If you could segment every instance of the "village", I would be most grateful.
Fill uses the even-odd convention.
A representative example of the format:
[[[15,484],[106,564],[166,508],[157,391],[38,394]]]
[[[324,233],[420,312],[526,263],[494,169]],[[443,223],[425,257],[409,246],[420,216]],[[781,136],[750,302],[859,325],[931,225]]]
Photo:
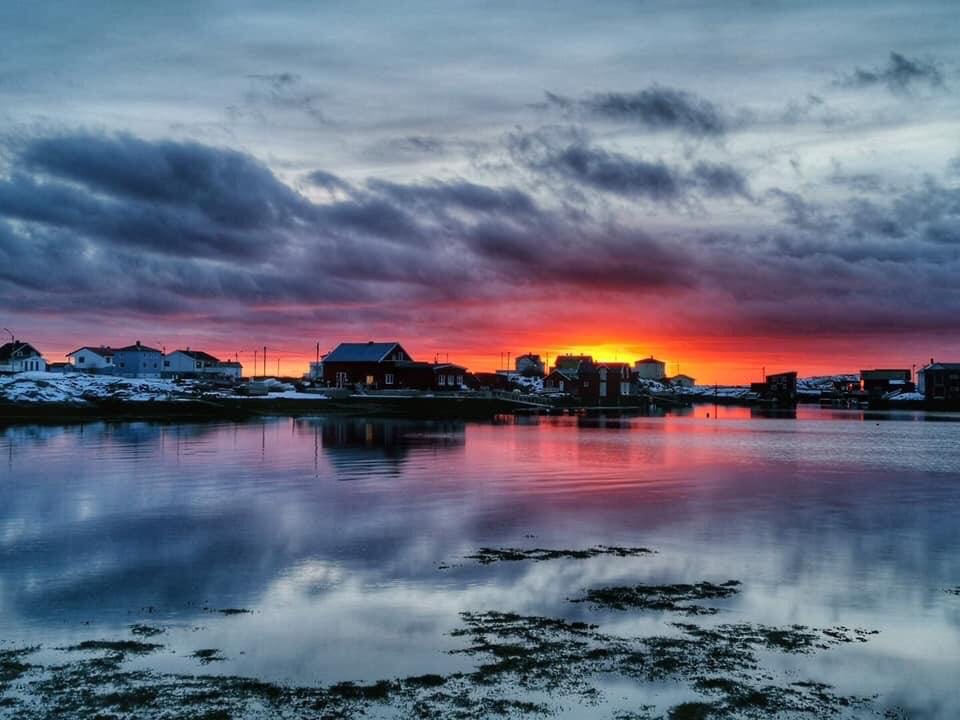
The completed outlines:
[[[453,362],[415,360],[400,342],[342,342],[322,356],[318,343],[316,357],[300,378],[267,377],[266,347],[255,372],[247,376],[238,358],[226,360],[190,347],[169,352],[137,342],[126,346],[86,345],[67,353],[64,361],[50,362],[32,343],[12,338],[0,347],[0,375],[42,382],[44,377],[77,376],[189,384],[189,393],[199,394],[213,390],[224,396],[267,397],[283,394],[284,398],[305,399],[361,397],[409,397],[447,395],[482,395],[542,407],[595,408],[629,408],[653,403],[665,406],[683,406],[696,402],[791,407],[800,402],[816,402],[829,407],[932,407],[950,409],[960,405],[960,363],[931,362],[917,371],[911,368],[864,369],[858,374],[799,379],[796,371],[765,374],[763,381],[744,386],[697,385],[695,378],[685,374],[667,375],[667,363],[651,356],[630,363],[602,361],[585,354],[560,354],[550,363],[532,352],[502,358],[511,367],[493,372],[477,372]],[[5,400],[43,399],[28,395]]]

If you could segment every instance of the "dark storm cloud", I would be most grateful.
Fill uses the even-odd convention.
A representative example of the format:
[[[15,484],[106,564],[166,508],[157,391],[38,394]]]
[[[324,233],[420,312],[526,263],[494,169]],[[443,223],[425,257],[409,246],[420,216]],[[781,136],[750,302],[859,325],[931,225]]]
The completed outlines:
[[[235,227],[264,227],[289,224],[298,216],[309,214],[310,208],[304,199],[276,179],[271,171],[244,153],[190,142],[158,141],[149,142],[127,135],[71,134],[28,141],[18,156],[17,166],[39,175],[82,184],[94,191],[131,199],[177,207],[193,206],[218,222]]]
[[[342,194],[317,204],[295,192],[252,158],[235,151],[168,141],[149,142],[125,136],[75,135],[34,138],[11,146],[9,174],[0,183],[0,300],[39,312],[76,313],[94,306],[105,315],[181,313],[226,318],[256,307],[313,304],[349,307],[350,323],[377,322],[385,305],[395,309],[414,303],[501,297],[505,290],[533,298],[546,287],[560,292],[619,293],[623,298],[697,292],[733,297],[750,333],[756,329],[805,330],[839,320],[854,307],[858,326],[882,325],[883,316],[914,327],[940,328],[960,310],[960,190],[929,180],[892,197],[857,197],[828,207],[795,192],[774,189],[761,196],[783,211],[783,222],[723,235],[687,230],[645,230],[633,223],[542,204],[537,194],[513,185],[492,186],[460,179],[399,183],[374,178],[352,185],[323,170],[310,176],[318,187],[335,187]],[[700,161],[683,170],[606,151],[567,133],[560,142],[517,136],[513,155],[525,168],[578,185],[582,191],[673,202],[691,196],[750,198],[746,176],[733,165]],[[709,301],[696,312],[710,313]]]
[[[693,287],[697,282],[694,266],[688,263],[681,248],[669,246],[640,231],[615,225],[572,231],[567,227],[545,223],[531,232],[531,228],[490,220],[476,225],[468,231],[468,245],[513,283],[538,287],[577,287],[603,291],[626,291],[630,292],[671,291]]]
[[[428,210],[433,214],[439,216],[447,214],[450,209],[456,208],[485,213],[502,213],[512,216],[533,216],[539,212],[535,202],[529,194],[513,187],[495,188],[462,180],[450,182],[437,182],[422,184],[401,184],[375,180],[367,183],[368,188],[402,205],[412,207],[419,210]]]
[[[881,85],[896,93],[905,93],[919,85],[935,88],[944,87],[944,81],[941,71],[935,64],[916,58],[909,58],[897,52],[891,52],[886,65],[867,69],[858,67],[850,74],[839,80],[840,84],[847,87],[863,88]]]
[[[578,110],[597,117],[635,124],[652,131],[674,131],[695,136],[717,137],[723,135],[729,128],[730,122],[716,104],[689,92],[664,86],[655,85],[635,93],[613,92],[595,94],[583,99],[575,100],[551,93],[546,93],[547,102],[563,111]]]
[[[307,182],[314,186],[327,190],[329,192],[339,191],[349,193],[353,191],[349,183],[333,173],[321,169],[317,169],[307,174],[306,178]]]
[[[580,187],[630,198],[642,198],[668,204],[685,200],[697,193],[713,197],[750,197],[747,178],[743,171],[727,163],[713,163],[701,161],[688,170],[667,164],[661,160],[647,160],[612,151],[593,145],[585,138],[574,134],[569,140],[562,134],[539,132],[526,134],[516,132],[507,140],[514,160],[541,174],[562,179]]]
[[[283,242],[283,236],[314,220],[316,209],[250,157],[239,152],[196,144],[167,141],[148,142],[126,135],[71,134],[25,141],[15,148],[15,160],[9,176],[0,182],[0,215],[71,232],[86,238],[96,238],[114,247],[142,249],[177,256],[248,259],[265,257],[272,252],[272,246]]]
[[[704,194],[715,197],[723,197],[740,196],[748,199],[751,197],[746,176],[741,170],[727,163],[712,163],[701,161],[694,166],[690,174],[693,182]]]

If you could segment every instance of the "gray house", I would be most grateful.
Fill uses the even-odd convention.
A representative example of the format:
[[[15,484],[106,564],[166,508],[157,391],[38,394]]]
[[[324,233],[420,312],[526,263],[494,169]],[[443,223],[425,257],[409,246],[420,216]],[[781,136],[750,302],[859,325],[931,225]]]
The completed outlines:
[[[171,352],[164,356],[162,372],[164,377],[226,377],[239,379],[242,372],[242,365],[236,362],[225,362],[205,352],[188,349]]]
[[[138,341],[133,345],[114,350],[113,361],[117,375],[128,377],[157,378],[161,377],[163,356],[162,351],[143,345]]]

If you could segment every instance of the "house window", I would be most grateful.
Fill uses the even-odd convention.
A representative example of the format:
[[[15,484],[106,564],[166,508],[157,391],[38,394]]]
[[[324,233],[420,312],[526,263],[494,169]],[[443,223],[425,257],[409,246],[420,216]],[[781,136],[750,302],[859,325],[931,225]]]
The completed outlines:
[[[337,387],[345,387],[349,382],[348,374],[345,372],[336,372],[336,381]]]
[[[198,361],[197,363],[196,361],[196,367],[197,369],[201,369],[202,367],[202,363]]]
[[[375,383],[375,377],[372,375],[367,375],[366,378],[366,384],[369,385],[374,385]]]
[[[458,375],[457,377],[456,375],[456,385],[460,386],[461,385],[463,384],[463,377],[462,375]]]
[[[562,380],[557,383],[557,385],[560,392],[564,391],[564,383]]]
[[[85,357],[83,356],[79,356],[77,362],[78,360],[78,364],[84,364],[85,360]]]
[[[164,367],[170,367],[170,361],[168,360],[164,360]]]
[[[107,357],[106,360],[106,364],[112,364],[113,362],[113,361],[112,357]]]
[[[394,383],[394,374],[390,373],[386,373],[384,377],[384,383],[387,385],[393,385]]]

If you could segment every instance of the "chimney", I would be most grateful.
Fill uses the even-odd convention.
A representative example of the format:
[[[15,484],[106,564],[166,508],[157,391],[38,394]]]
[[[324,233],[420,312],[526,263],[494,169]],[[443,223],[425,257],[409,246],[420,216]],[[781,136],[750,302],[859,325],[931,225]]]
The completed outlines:
[[[139,340],[137,340],[135,344],[138,349],[141,347],[141,341]]]

